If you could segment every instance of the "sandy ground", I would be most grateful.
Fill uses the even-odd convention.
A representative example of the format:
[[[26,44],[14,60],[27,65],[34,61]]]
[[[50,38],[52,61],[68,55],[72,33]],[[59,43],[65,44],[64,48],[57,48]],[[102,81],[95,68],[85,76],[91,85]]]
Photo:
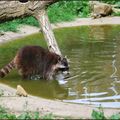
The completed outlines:
[[[42,113],[45,114],[49,113],[53,113],[54,115],[66,117],[67,116],[74,118],[89,118],[91,117],[91,113],[93,109],[98,109],[94,107],[96,106],[88,105],[75,104],[65,103],[64,102],[57,100],[49,100],[42,98],[28,95],[30,96],[26,97],[20,97],[16,96],[16,90],[6,85],[2,84],[0,84],[0,91],[3,91],[4,95],[1,97],[0,98],[0,105],[1,105],[7,108],[11,111],[18,114],[23,112],[23,110],[35,111],[38,110]],[[105,18],[96,19],[86,18],[76,19],[76,21],[70,22],[65,22],[54,24],[52,24],[52,28],[68,27],[72,26],[91,25],[96,25],[115,24],[120,24],[120,17],[107,17]],[[34,33],[39,32],[39,29],[35,27],[28,26],[24,26],[20,28],[18,33],[8,32],[7,32],[0,36],[0,42],[1,44],[10,40],[17,38],[23,37]],[[107,116],[111,116],[112,114],[119,113],[120,111],[120,109],[114,109],[108,108],[110,109],[104,108],[105,115]],[[25,108],[25,105],[27,105],[27,108]]]
[[[75,104],[65,103],[61,101],[57,100],[50,100],[42,98],[29,95],[27,96],[29,97],[20,97],[16,96],[16,90],[6,85],[2,84],[0,84],[0,89],[4,91],[4,95],[1,97],[0,98],[0,105],[3,106],[4,106],[9,109],[12,113],[19,114],[23,112],[28,110],[29,111],[33,112],[38,111],[42,114],[44,115],[45,114],[53,113],[54,115],[63,117],[78,118],[91,118],[91,114],[93,109],[98,110],[95,106],[89,105]],[[104,111],[104,112],[106,116],[110,116],[112,115],[120,112],[120,109],[109,109],[105,108]]]

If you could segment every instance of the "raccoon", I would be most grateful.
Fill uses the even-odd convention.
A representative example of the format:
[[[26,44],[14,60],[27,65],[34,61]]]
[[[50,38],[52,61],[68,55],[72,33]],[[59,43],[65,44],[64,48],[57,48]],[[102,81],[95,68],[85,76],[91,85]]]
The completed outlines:
[[[36,75],[38,79],[43,79],[50,80],[54,78],[56,74],[60,71],[62,72],[65,71],[69,71],[68,63],[67,62],[66,58],[60,58],[62,57],[56,54],[57,53],[50,52],[50,51],[39,46],[26,46],[22,48],[17,52],[17,53],[13,60],[7,65],[0,70],[0,77],[2,78],[6,76],[11,70],[15,68],[17,69],[19,74],[21,75],[23,79],[36,79]]]

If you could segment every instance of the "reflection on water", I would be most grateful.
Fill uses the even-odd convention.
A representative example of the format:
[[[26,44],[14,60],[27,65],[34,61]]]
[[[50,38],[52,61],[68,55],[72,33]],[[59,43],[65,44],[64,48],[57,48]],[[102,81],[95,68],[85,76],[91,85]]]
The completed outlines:
[[[39,81],[26,80],[26,81],[20,79],[20,78],[16,73],[12,73],[7,77],[1,80],[0,81],[4,83],[8,84],[14,87],[16,87],[17,84],[21,84],[30,94],[47,98],[56,99],[63,99],[63,101],[68,102],[87,104],[93,104],[99,106],[100,104],[105,107],[120,107],[120,68],[120,59],[119,55],[120,51],[120,26],[87,26],[85,27],[65,28],[63,29],[55,30],[55,34],[57,39],[58,39],[59,45],[64,55],[65,53],[70,60],[70,67],[71,77],[65,80],[67,81],[63,82],[65,81],[52,81],[48,82],[43,80]],[[14,78],[15,74],[17,76]]]
[[[69,97],[65,100],[63,101],[68,102],[78,103],[91,104],[97,105],[99,106],[100,104],[105,107],[120,107],[120,86],[119,88],[120,82],[120,59],[119,55],[120,51],[120,25],[119,27],[107,26],[91,26],[89,27],[83,28],[85,32],[83,34],[82,29],[82,27],[80,32],[79,30],[79,39],[76,39],[78,38],[74,36],[74,41],[71,40],[72,45],[68,44],[68,45],[65,52],[69,57],[71,61],[71,72],[73,76],[78,75],[76,78],[72,79],[69,80],[68,85],[73,94],[72,96],[70,95],[68,91],[68,95]]]

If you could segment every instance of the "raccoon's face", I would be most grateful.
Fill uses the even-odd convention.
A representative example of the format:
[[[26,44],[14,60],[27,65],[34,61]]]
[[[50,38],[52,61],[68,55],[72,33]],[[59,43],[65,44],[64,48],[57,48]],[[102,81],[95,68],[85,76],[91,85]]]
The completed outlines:
[[[65,58],[62,58],[60,62],[61,66],[59,68],[60,71],[69,71],[69,67],[68,63],[67,58],[63,57]]]
[[[67,58],[63,57],[65,58],[60,58],[59,62],[57,63],[56,68],[55,68],[57,72],[62,72],[65,76],[70,74],[69,71],[69,67],[68,63]]]

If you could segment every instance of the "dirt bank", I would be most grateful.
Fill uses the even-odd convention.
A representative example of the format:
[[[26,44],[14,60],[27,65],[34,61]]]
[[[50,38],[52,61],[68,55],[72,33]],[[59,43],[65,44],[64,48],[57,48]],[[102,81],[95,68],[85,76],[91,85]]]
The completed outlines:
[[[64,22],[53,24],[52,23],[52,28],[55,29],[55,28],[70,27],[78,26],[89,25],[108,25],[112,24],[115,25],[120,24],[120,17],[106,17],[97,19],[87,18],[79,18],[74,21],[68,22]],[[0,43],[6,42],[10,40],[17,39],[15,38],[20,38],[31,34],[36,33],[40,31],[40,29],[36,27],[25,25],[23,27],[23,25],[19,28],[19,32],[15,33],[16,32],[6,32],[1,34],[0,37]]]
[[[65,103],[61,101],[53,100],[49,100],[42,98],[28,95],[30,96],[26,97],[18,97],[15,95],[16,91],[16,90],[6,85],[2,84],[0,84],[0,89],[1,89],[6,92],[5,93],[3,97],[0,97],[0,105],[5,106],[5,107],[10,109],[10,111],[14,113],[19,114],[23,112],[23,110],[28,110],[34,112],[39,110],[39,112],[43,114],[52,113],[55,115],[60,116],[66,117],[79,118],[91,118],[91,114],[93,109],[97,109],[94,106],[90,105],[86,105]],[[110,116],[116,113],[120,112],[120,109],[104,109],[104,112],[106,116]],[[25,106],[27,103],[27,108],[25,108]]]
[[[15,95],[16,91],[16,90],[6,85],[2,84],[0,84],[0,91],[1,89],[4,93],[4,97],[0,97],[0,105],[4,106],[10,109],[10,111],[14,112],[19,114],[19,113],[23,112],[25,104],[27,103],[27,109],[30,111],[34,111],[38,110],[42,113],[44,114],[48,113],[52,113],[59,116],[69,116],[73,118],[89,118],[91,117],[91,113],[93,109],[97,109],[94,106],[88,105],[75,104],[65,103],[61,101],[55,100],[49,100],[38,97],[28,95],[30,96],[26,97],[18,97]],[[91,25],[96,25],[115,24],[120,24],[120,17],[107,17],[105,18],[96,19],[86,18],[76,19],[76,21],[70,22],[65,22],[54,24],[52,26],[53,28],[68,27],[72,26]],[[23,37],[30,34],[38,32],[39,30],[38,28],[29,26],[24,26],[20,28],[18,33],[8,32],[7,32],[3,35],[0,36],[0,41],[1,43],[20,37],[18,38]],[[105,108],[104,111],[106,116],[110,116],[113,114],[120,112],[120,109],[109,109]]]

